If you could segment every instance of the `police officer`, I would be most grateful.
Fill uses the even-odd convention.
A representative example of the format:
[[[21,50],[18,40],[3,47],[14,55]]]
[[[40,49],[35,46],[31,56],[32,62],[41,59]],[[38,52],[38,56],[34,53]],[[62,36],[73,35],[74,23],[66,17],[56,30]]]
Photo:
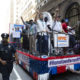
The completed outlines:
[[[9,80],[10,74],[12,72],[13,66],[13,55],[15,55],[15,57],[18,63],[17,53],[16,55],[16,50],[13,45],[12,45],[8,43],[8,39],[9,35],[6,33],[4,33],[0,36],[2,37],[2,41],[0,45],[0,71],[2,74],[2,76],[3,80]]]

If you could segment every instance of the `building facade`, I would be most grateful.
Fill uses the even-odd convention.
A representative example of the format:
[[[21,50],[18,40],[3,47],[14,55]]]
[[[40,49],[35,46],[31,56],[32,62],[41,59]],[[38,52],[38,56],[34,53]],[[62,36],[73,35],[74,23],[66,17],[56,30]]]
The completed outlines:
[[[51,13],[53,15],[56,8],[59,7],[60,11],[59,9],[59,14],[61,17],[62,18],[68,18],[69,20],[70,25],[72,26],[79,23],[80,21],[80,9],[79,8],[80,4],[80,0],[16,0],[16,23],[20,24],[19,23],[21,24],[21,20],[20,17],[22,16],[25,21],[29,21],[30,19],[34,19],[36,14],[36,10],[37,8],[40,12],[47,11]]]
[[[11,0],[10,3],[10,24],[13,24],[14,22],[14,0]]]
[[[59,15],[61,16],[61,20],[63,17],[65,19],[66,17],[69,21],[69,25],[72,26],[78,25],[77,29],[76,27],[77,30],[75,30],[79,32],[80,30],[80,0],[37,0],[38,2],[37,8],[38,8],[40,12],[47,11],[51,13],[53,17],[53,13],[54,14],[56,8],[58,7],[59,9]]]
[[[36,0],[16,0],[16,23],[18,24],[22,24],[22,22],[20,18],[22,16],[25,21],[29,21],[30,19],[34,19],[36,14],[35,15],[36,10],[37,2]]]

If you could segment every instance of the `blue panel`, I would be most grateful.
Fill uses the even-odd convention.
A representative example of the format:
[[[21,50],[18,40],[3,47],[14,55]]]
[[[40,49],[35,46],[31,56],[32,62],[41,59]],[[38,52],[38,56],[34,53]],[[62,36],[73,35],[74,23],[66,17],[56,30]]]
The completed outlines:
[[[25,25],[20,25],[14,24],[14,27],[21,27]]]
[[[21,64],[23,67],[23,62],[21,60]]]
[[[53,75],[53,74],[57,74],[57,67],[51,67],[49,71],[49,73]]]
[[[80,69],[80,64],[74,64],[74,70],[76,70]]]
[[[48,72],[49,70],[48,65],[48,61],[41,61],[30,59],[30,67],[31,69],[39,74],[43,74]]]
[[[30,74],[33,78],[33,71],[30,67],[29,70]]]

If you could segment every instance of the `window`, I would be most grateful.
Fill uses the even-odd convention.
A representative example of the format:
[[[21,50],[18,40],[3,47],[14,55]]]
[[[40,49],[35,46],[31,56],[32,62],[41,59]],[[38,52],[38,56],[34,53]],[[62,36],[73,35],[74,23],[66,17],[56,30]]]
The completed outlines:
[[[45,5],[47,2],[47,0],[45,0],[44,3]]]
[[[38,3],[40,3],[40,0],[37,0]]]
[[[70,25],[73,26],[76,24],[77,24],[78,20],[79,22],[80,13],[79,4],[77,3],[73,3],[67,10],[65,17],[66,18],[70,19],[69,20]]]
[[[79,26],[75,29],[76,33],[77,38],[80,34],[80,23],[79,24],[77,23],[80,22],[80,17],[80,13],[79,4],[77,3],[73,3],[67,10],[65,17],[66,18],[70,19],[69,20],[69,25],[72,27],[77,24],[77,25]]]
[[[42,7],[44,4],[44,2],[42,2],[41,5]]]
[[[41,5],[38,7],[41,8],[43,6]]]

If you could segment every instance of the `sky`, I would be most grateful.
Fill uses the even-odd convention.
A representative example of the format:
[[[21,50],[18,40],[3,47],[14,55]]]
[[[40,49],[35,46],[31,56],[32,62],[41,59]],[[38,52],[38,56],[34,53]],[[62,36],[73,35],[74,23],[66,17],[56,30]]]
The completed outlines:
[[[0,35],[3,33],[9,33],[9,29],[10,17],[10,0],[0,0]],[[1,41],[1,36],[0,39]]]

